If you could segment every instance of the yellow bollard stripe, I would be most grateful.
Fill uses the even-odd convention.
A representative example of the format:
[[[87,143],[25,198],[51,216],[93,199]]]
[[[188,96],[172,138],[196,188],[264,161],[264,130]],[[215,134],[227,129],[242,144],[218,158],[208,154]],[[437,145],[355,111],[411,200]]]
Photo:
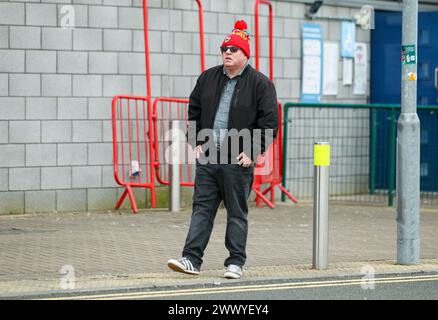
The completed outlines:
[[[329,166],[330,164],[330,145],[326,145],[326,144],[323,145],[319,144],[315,144],[314,147],[314,166]]]

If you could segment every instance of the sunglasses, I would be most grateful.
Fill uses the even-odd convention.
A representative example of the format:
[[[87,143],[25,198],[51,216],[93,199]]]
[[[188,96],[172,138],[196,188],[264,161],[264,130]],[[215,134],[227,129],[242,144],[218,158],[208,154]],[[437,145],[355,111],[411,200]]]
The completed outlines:
[[[238,51],[239,49],[238,47],[232,46],[227,46],[223,47],[220,47],[220,49],[222,53],[226,53],[228,50],[228,49],[232,52],[230,53],[234,53]]]

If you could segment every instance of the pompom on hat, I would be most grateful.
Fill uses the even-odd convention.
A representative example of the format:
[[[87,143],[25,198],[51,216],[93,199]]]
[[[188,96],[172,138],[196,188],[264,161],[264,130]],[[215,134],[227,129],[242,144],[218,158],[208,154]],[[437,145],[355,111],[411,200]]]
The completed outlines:
[[[243,20],[239,20],[235,22],[233,32],[225,38],[221,46],[222,47],[231,46],[235,46],[240,48],[244,53],[249,60],[250,56],[250,37],[249,32],[247,29],[247,23]]]

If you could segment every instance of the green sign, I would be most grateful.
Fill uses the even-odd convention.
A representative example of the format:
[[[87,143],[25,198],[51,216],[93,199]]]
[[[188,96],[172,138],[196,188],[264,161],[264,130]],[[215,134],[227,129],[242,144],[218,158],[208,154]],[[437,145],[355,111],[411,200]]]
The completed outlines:
[[[415,45],[405,45],[403,46],[402,47],[402,64],[416,64],[417,60],[416,56]]]

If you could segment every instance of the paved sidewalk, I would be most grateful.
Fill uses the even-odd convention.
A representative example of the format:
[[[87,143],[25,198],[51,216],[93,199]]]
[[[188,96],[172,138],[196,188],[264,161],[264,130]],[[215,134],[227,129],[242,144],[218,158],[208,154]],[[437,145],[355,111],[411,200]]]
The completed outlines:
[[[136,286],[168,286],[192,284],[208,284],[230,282],[221,278],[224,270],[223,261],[228,256],[224,244],[226,213],[222,208],[218,213],[213,233],[205,254],[201,275],[197,277],[172,272],[167,266],[168,258],[179,258],[188,228],[191,211],[187,210],[177,214],[170,213],[164,210],[147,210],[135,215],[128,211],[115,211],[107,212],[0,216],[0,296],[18,295],[36,292],[61,291],[64,277],[60,272],[61,267],[68,265],[74,267],[75,289],[97,289]],[[330,238],[329,269],[324,271],[312,270],[312,204],[294,204],[277,202],[277,209],[251,207],[248,245],[247,250],[248,258],[242,281],[252,281],[277,278],[317,277],[331,275],[358,275],[364,265],[371,265],[379,273],[393,273],[438,271],[438,210],[424,209],[421,214],[421,253],[422,263],[418,266],[396,266],[396,232],[395,209],[384,207],[330,205]]]

